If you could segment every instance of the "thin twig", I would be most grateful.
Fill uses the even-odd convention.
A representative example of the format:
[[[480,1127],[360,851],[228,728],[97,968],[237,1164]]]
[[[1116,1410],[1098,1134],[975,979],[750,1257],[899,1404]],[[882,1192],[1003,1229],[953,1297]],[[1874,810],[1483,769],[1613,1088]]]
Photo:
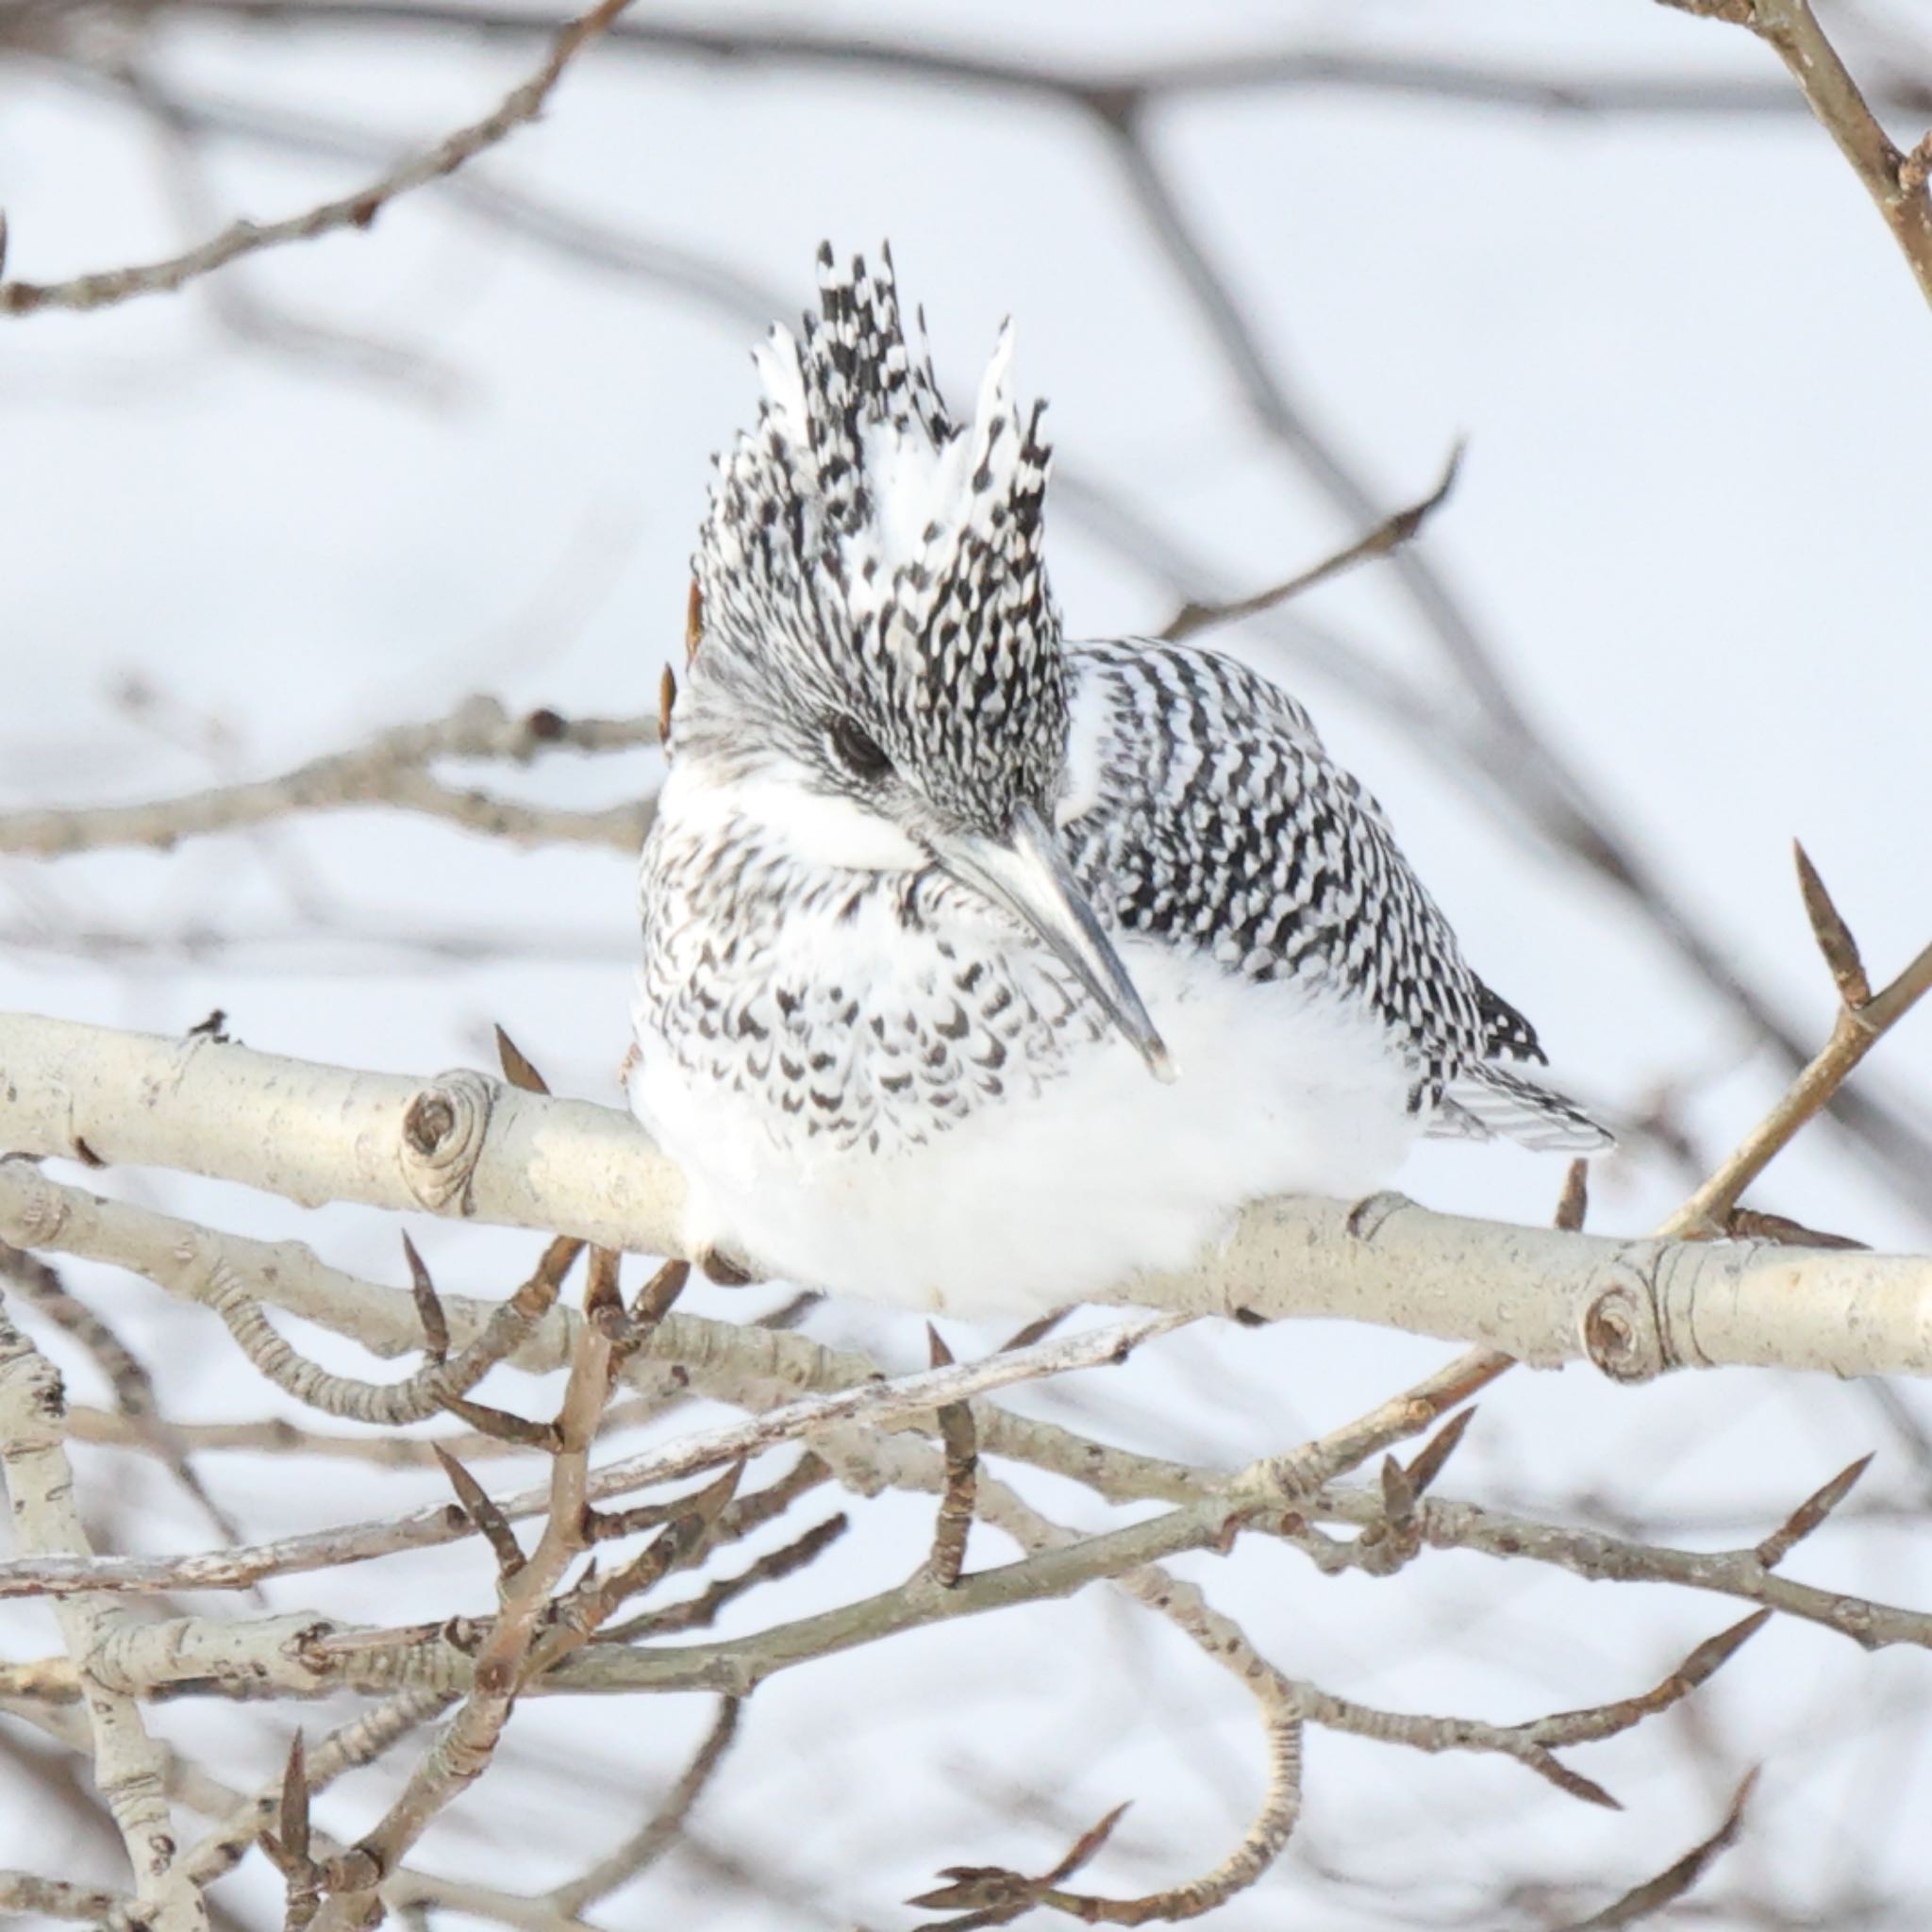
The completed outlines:
[[[1164,1315],[1141,1318],[946,1370],[872,1383],[783,1405],[750,1420],[690,1436],[605,1467],[589,1479],[590,1497],[616,1494],[737,1462],[835,1423],[861,1417],[878,1425],[929,1413],[946,1402],[1029,1379],[1114,1363],[1135,1347],[1183,1325],[1189,1317]],[[0,1563],[0,1597],[113,1590],[142,1591],[244,1588],[265,1576],[325,1568],[456,1540],[474,1531],[467,1516],[453,1505],[417,1510],[390,1521],[355,1524],[263,1544],[178,1557],[29,1557]],[[506,1518],[535,1515],[548,1506],[546,1488],[494,1499]]]
[[[306,1429],[280,1417],[231,1423],[167,1423],[168,1435],[185,1453],[227,1452],[345,1460],[387,1468],[435,1467],[434,1450],[439,1445],[466,1462],[504,1457],[520,1453],[517,1447],[472,1431],[433,1441],[418,1437],[328,1434]],[[157,1455],[161,1453],[138,1424],[120,1414],[76,1404],[69,1410],[70,1437],[75,1441]],[[659,1414],[662,1404],[641,1397],[612,1405],[604,1420],[604,1434],[610,1435]]]
[[[574,1880],[552,1890],[547,1902],[561,1911],[576,1913],[647,1870],[676,1841],[694,1805],[716,1774],[735,1738],[741,1711],[741,1701],[731,1698],[719,1699],[716,1715],[687,1769],[658,1808],[631,1839]]]
[[[388,729],[359,747],[316,758],[277,777],[239,782],[165,799],[124,806],[42,808],[0,813],[0,852],[45,858],[120,847],[170,848],[183,839],[247,828],[296,812],[381,806],[435,816],[518,843],[585,842],[632,851],[641,836],[645,815],[632,806],[585,812],[541,806],[443,786],[429,774],[438,759],[492,759],[523,764],[556,747],[598,751],[648,745],[655,735],[646,720],[567,720],[545,708],[512,717],[494,699],[475,696],[440,720]]]
[[[204,243],[180,255],[138,266],[95,273],[55,283],[0,281],[0,314],[21,315],[43,308],[92,309],[149,293],[167,292],[245,255],[348,228],[367,228],[391,201],[451,174],[538,115],[575,54],[610,25],[628,0],[597,0],[597,4],[559,28],[546,60],[488,115],[448,135],[429,150],[385,174],[357,192],[275,222],[238,221]]]
[[[274,1327],[251,1296],[250,1286],[236,1271],[217,1264],[202,1299],[217,1311],[253,1367],[277,1387],[308,1406],[334,1417],[389,1428],[425,1421],[443,1410],[469,1415],[464,1393],[516,1351],[555,1304],[564,1279],[585,1243],[559,1237],[549,1243],[532,1274],[494,1310],[481,1332],[454,1357],[446,1357],[448,1327],[413,1245],[405,1250],[411,1263],[412,1291],[424,1315],[427,1364],[399,1383],[372,1383],[327,1372],[294,1349]]]
[[[1754,1769],[1739,1786],[1717,1830],[1656,1876],[1630,1890],[1599,1912],[1569,1928],[1569,1932],[1607,1932],[1653,1916],[1687,1893],[1713,1860],[1734,1842],[1742,1825],[1744,1811],[1758,1774]]]
[[[810,1563],[848,1530],[849,1519],[842,1511],[811,1527],[792,1541],[757,1557],[739,1574],[712,1580],[695,1598],[646,1612],[608,1628],[606,1636],[614,1642],[645,1640],[709,1627],[723,1608],[752,1589],[779,1580]]]
[[[487,1770],[529,1669],[553,1591],[586,1545],[582,1528],[589,1496],[589,1455],[611,1383],[609,1342],[588,1323],[581,1331],[557,1423],[559,1442],[553,1465],[545,1526],[536,1548],[504,1582],[500,1611],[475,1661],[471,1691],[382,1818],[356,1847],[374,1866],[370,1881],[334,1891],[317,1920],[318,1932],[345,1932],[369,1921],[376,1883],[395,1868],[434,1817]]]
[[[1245,597],[1217,604],[1186,603],[1157,635],[1165,641],[1180,641],[1208,629],[1264,612],[1367,561],[1387,555],[1413,539],[1453,489],[1466,447],[1459,441],[1452,451],[1440,480],[1429,495],[1386,517],[1359,540],[1297,575]]]
[[[970,1405],[954,1402],[936,1412],[946,1460],[946,1482],[936,1522],[928,1563],[933,1579],[943,1589],[952,1589],[959,1579],[975,1508],[978,1461],[977,1438]],[[954,1355],[929,1322],[927,1327],[931,1365],[936,1368],[951,1365]]]
[[[452,1699],[445,1693],[413,1687],[359,1714],[305,1754],[306,1780],[311,1796],[346,1773],[375,1761],[408,1733],[438,1714]],[[206,1888],[239,1862],[263,1828],[275,1820],[287,1779],[278,1775],[213,1826],[208,1835],[184,1854],[177,1869],[179,1881]]]
[[[1808,0],[1664,0],[1664,4],[1701,17],[1723,20],[1748,28],[1779,54],[1815,117],[1831,136],[1890,231],[1925,300],[1932,304],[1932,202],[1927,199],[1924,167],[1896,146],[1875,118],[1858,86],[1820,25]]]
[[[869,23],[861,32],[768,18],[680,20],[649,16],[618,22],[607,36],[609,48],[655,66],[677,58],[706,68],[853,74],[1086,106],[1092,101],[1304,91],[1456,104],[1482,111],[1500,108],[1537,117],[1788,121],[1802,109],[1789,88],[1751,78],[1662,70],[1617,72],[1595,62],[1567,74],[1551,74],[1543,65],[1340,45],[1309,47],[1300,36],[1199,53],[1175,52],[1149,60],[1076,62],[905,36]],[[484,39],[527,40],[556,34],[570,17],[555,8],[477,5],[472,0],[175,0],[174,12],[352,31],[448,29]],[[1878,85],[1884,98],[1907,111],[1925,111],[1932,91],[1911,76],[1887,75]]]
[[[1837,936],[1849,945],[1849,934],[1833,909],[1819,937],[1842,998],[1829,1039],[1750,1134],[1658,1230],[1673,1237],[1720,1234],[1740,1195],[1805,1125],[1830,1103],[1853,1070],[1932,987],[1932,943],[1928,943],[1889,985],[1854,1006],[1843,999],[1864,977],[1854,948],[1848,959]],[[1824,886],[1800,851],[1801,877],[1816,924],[1823,916],[1817,907]]]

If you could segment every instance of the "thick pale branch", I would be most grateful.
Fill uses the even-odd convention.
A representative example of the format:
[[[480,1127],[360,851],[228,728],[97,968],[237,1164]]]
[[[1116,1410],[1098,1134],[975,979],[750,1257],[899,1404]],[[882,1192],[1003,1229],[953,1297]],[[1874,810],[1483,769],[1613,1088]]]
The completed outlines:
[[[165,1040],[57,1021],[0,1016],[0,1145],[18,1153],[88,1158],[111,1165],[156,1166],[236,1181],[309,1206],[345,1200],[394,1210],[440,1213],[579,1237],[625,1250],[666,1254],[676,1247],[685,1189],[675,1168],[657,1155],[627,1116],[607,1108],[525,1093],[470,1070],[425,1082],[280,1058],[202,1036]],[[15,1245],[60,1245],[38,1234]]]
[[[1189,1273],[1124,1281],[1111,1299],[1183,1312],[1341,1316],[1477,1342],[1536,1366],[1587,1358],[1619,1379],[1641,1379],[1674,1367],[1750,1364],[1857,1374],[1932,1372],[1932,1258],[1763,1243],[1623,1240],[1458,1219],[1388,1195],[1351,1207],[1312,1198],[1258,1204]],[[625,1114],[587,1103],[528,1094],[470,1071],[423,1082],[275,1058],[208,1038],[163,1039],[43,1018],[0,1016],[0,1144],[26,1154],[173,1168],[263,1189],[308,1205],[336,1199],[562,1232],[631,1252],[677,1252],[684,1183]],[[0,1238],[24,1247],[63,1248],[59,1193],[19,1166],[0,1173]]]
[[[55,1607],[63,1642],[82,1679],[92,1737],[94,1782],[122,1836],[139,1901],[152,1907],[151,1932],[207,1932],[208,1917],[198,1896],[161,1899],[175,1850],[166,1795],[163,1748],[149,1735],[134,1699],[106,1687],[92,1672],[93,1656],[121,1627],[119,1608],[104,1593],[76,1593]],[[64,1393],[58,1374],[29,1342],[0,1315],[0,1466],[20,1546],[37,1558],[84,1565],[92,1558],[78,1511],[64,1445]]]

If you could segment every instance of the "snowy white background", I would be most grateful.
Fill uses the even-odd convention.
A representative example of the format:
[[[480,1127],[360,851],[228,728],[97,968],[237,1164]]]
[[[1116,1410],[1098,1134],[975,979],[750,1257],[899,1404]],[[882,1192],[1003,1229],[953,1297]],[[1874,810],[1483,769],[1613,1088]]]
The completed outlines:
[[[1108,488],[1243,591],[1355,535],[1254,425],[1091,125],[1062,105],[861,72],[600,55],[573,70],[545,119],[478,167],[599,226],[715,259],[755,291],[745,314],[519,241],[435,192],[397,204],[374,227],[228,272],[274,308],[422,358],[400,378],[235,338],[200,293],[8,323],[0,344],[0,806],[140,798],[282,767],[485,691],[574,713],[644,710],[676,650],[708,458],[749,412],[757,290],[798,308],[821,235],[849,250],[889,236],[952,386],[969,382],[1007,312],[1067,470]],[[1473,439],[1459,488],[1424,540],[1539,722],[1757,987],[1821,1039],[1832,1006],[1791,883],[1789,838],[1802,835],[1881,974],[1925,941],[1932,904],[1932,570],[1923,478],[1932,438],[1932,319],[1850,173],[1803,111],[1705,118],[1547,112],[1398,92],[1279,86],[1192,94],[1155,108],[1149,136],[1292,391],[1388,507],[1424,493],[1459,434]],[[1138,1802],[1092,1878],[1120,1892],[1206,1867],[1242,1828],[1259,1785],[1250,1708],[1174,1635],[1096,1589],[1074,1602],[935,1630],[773,1681],[685,1849],[609,1908],[608,1924],[904,1926],[899,1900],[957,1859],[1041,1862],[1122,1796]],[[502,1020],[559,1090],[613,1099],[635,927],[627,861],[559,849],[520,856],[434,824],[361,814],[148,855],[0,865],[0,1005],[172,1032],[220,1006],[251,1046],[399,1072],[488,1062],[488,1023]],[[1765,1766],[1747,1837],[1683,1914],[1717,1924],[1922,1925],[1932,1661],[1774,1624],[1691,1708],[1577,1757],[1629,1807],[1588,1812],[1502,1760],[1426,1758],[1315,1734],[1303,1830],[1276,1875],[1217,1921],[1232,1928],[1536,1923],[1548,1886],[1582,1915],[1703,1836],[1748,1766]],[[1483,974],[1532,1015],[1577,1091],[1633,1109],[1673,1082],[1699,1150],[1719,1153],[1776,1092],[1781,1070],[1605,886],[1491,814],[1407,733],[1252,628],[1222,640],[1291,682],[1379,795]],[[1796,1574],[1921,1607],[1932,1602],[1931,1471],[1859,1387],[1724,1373],[1630,1391],[1581,1372],[1510,1378],[1489,1395],[1447,1487],[1459,1495],[1674,1523],[1698,1543],[1752,1541],[1853,1455],[1881,1452],[1861,1499],[1907,1507],[1835,1525],[1792,1561]],[[1512,1720],[1644,1689],[1729,1607],[1436,1556],[1391,1582],[1320,1580],[1290,1551],[1186,1562],[1282,1666],[1368,1702]],[[1548,75],[1784,80],[1749,37],[1633,0],[884,6],[708,10],[1104,68],[1223,49],[1381,50]],[[1342,1419],[1444,1355],[1441,1345],[1321,1324],[1177,1337],[1128,1369],[1022,1398],[1135,1444],[1231,1463]],[[534,63],[532,42],[177,21],[144,44],[155,72],[192,100],[244,102],[406,142],[472,119]],[[708,1711],[687,1699],[526,1707],[509,1764],[426,1842],[424,1862],[534,1888],[618,1840],[675,1774]],[[0,63],[0,188],[16,275],[43,279],[169,252],[185,238],[151,128],[47,63]],[[75,1283],[144,1345],[178,1419],[251,1415],[266,1399],[214,1322],[138,1282],[75,1270]],[[1824,1127],[1777,1165],[1762,1204],[1887,1245],[1932,1234],[1932,1174],[1913,1203]],[[1305,613],[1459,722],[1468,702],[1386,566],[1316,593]],[[396,1280],[393,1225],[148,1175],[102,1182]],[[274,1603],[397,1621],[490,1599],[484,1557],[467,1546],[269,1591]],[[1070,513],[1053,525],[1057,591],[1076,633],[1158,627],[1174,588]],[[1433,1206],[1545,1220],[1559,1170],[1512,1151],[1429,1147],[1401,1182]],[[256,1534],[365,1514],[347,1472],[204,1457],[205,1479]],[[360,183],[374,169],[222,139],[206,150],[221,209],[277,215]],[[81,1452],[89,1514],[120,1547],[199,1547],[207,1527],[134,1458]],[[0,1863],[113,1878],[112,1855],[35,1790],[25,1755],[0,1759]],[[866,1505],[841,1557],[791,1589],[792,1611],[896,1580],[924,1546],[924,1504]],[[238,1784],[279,1761],[281,1715],[174,1705],[158,1727],[225,1748]],[[445,1286],[485,1291],[521,1276],[529,1243],[433,1224],[415,1232]],[[1641,1154],[1599,1174],[1596,1224],[1638,1230],[1673,1206],[1685,1175]],[[1932,1024],[1918,1015],[1858,1078],[1932,1132]],[[916,1320],[822,1307],[809,1332],[909,1366],[924,1346]],[[516,779],[564,801],[636,796],[657,776],[647,754]],[[320,1816],[353,1836],[387,1789],[382,1772],[345,1782]],[[44,1612],[7,1607],[6,1656],[51,1647]],[[260,1924],[278,1895],[258,1862],[225,1895]],[[1846,35],[1925,79],[1932,54]],[[771,1305],[704,1290],[713,1312]]]

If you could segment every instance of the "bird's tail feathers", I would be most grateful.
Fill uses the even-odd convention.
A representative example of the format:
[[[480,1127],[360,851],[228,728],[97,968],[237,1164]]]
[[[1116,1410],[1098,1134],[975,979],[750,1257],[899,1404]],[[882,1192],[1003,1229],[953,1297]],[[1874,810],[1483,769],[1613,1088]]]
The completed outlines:
[[[1604,1151],[1614,1144],[1614,1136],[1569,1098],[1507,1069],[1488,1062],[1467,1067],[1448,1082],[1429,1129],[1435,1136],[1482,1139],[1506,1138],[1532,1150],[1589,1154]]]

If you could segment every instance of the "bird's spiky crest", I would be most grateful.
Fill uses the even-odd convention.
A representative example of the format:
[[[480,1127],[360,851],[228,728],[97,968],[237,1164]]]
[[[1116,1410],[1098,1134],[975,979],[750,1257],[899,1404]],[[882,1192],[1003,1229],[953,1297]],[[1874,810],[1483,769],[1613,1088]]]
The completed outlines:
[[[1066,734],[1065,670],[1041,550],[1048,451],[1039,436],[1040,406],[1023,416],[1010,392],[1011,327],[1003,330],[969,424],[955,425],[940,394],[923,336],[916,357],[904,328],[889,248],[874,271],[859,257],[841,269],[826,245],[819,253],[820,311],[795,335],[778,326],[754,354],[766,390],[756,425],[721,461],[695,563],[704,617],[695,669],[752,696],[777,679],[791,701],[858,719],[939,808],[975,822],[1003,823],[1017,799],[1050,796]]]

